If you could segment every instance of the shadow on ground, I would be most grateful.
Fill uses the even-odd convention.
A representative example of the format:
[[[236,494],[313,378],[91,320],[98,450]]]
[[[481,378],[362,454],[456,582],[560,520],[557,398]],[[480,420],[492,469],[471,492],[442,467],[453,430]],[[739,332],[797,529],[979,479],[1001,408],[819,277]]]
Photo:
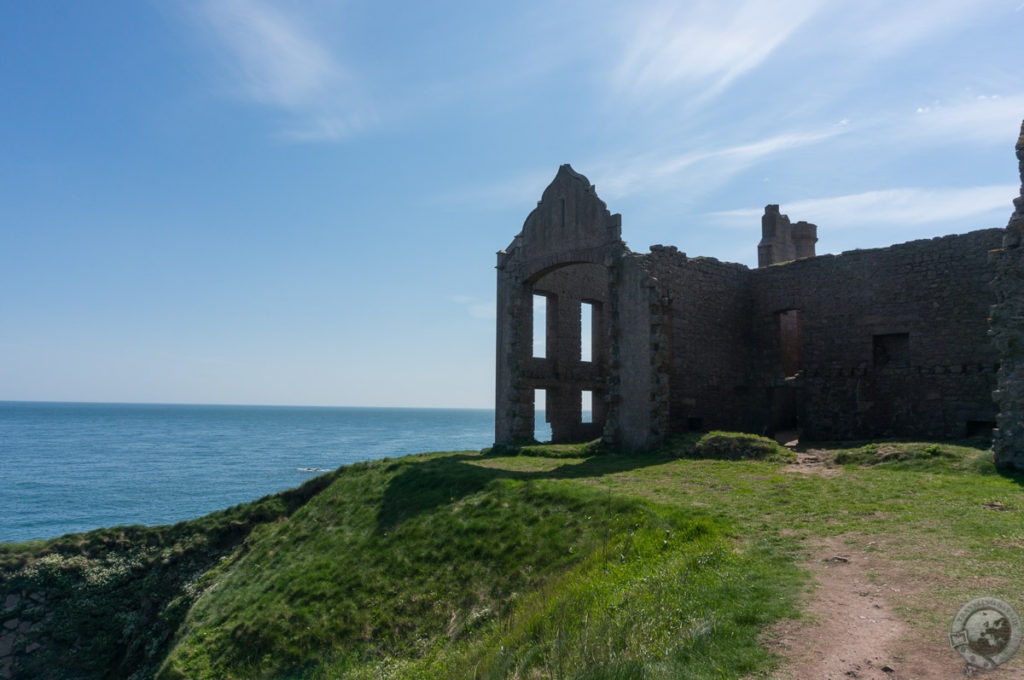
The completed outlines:
[[[497,479],[525,480],[547,480],[595,477],[637,469],[665,462],[672,459],[664,456],[628,456],[607,454],[588,458],[582,461],[560,465],[552,470],[529,472],[482,467],[467,461],[486,460],[486,456],[466,454],[453,455],[412,462],[395,462],[393,466],[404,468],[394,476],[386,488],[377,519],[378,530],[384,531],[409,518],[481,491]]]

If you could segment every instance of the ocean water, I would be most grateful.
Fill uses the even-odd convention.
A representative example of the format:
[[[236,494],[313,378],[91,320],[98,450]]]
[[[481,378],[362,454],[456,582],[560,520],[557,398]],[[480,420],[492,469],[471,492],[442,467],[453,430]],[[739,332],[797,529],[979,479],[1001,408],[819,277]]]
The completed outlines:
[[[477,450],[493,443],[493,410],[115,404],[0,402],[0,542],[33,540],[110,526],[137,524],[154,525],[178,522],[296,486],[317,473],[303,468],[332,470],[344,464],[429,451]]]

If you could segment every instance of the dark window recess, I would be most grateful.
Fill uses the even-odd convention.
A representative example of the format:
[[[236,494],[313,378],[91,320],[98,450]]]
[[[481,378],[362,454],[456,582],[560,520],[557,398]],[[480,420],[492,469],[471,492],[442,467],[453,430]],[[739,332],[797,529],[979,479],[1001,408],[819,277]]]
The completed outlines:
[[[965,434],[967,438],[982,437],[988,438],[992,436],[993,430],[996,426],[995,421],[967,421],[966,424]]]
[[[795,376],[801,369],[801,327],[799,310],[792,309],[777,313],[780,335],[780,356],[783,376]]]
[[[695,432],[700,432],[704,430],[703,423],[703,419],[699,417],[688,417],[687,420],[687,430]]]
[[[894,334],[873,335],[873,363],[875,367],[902,368],[909,366],[909,333],[894,333]]]
[[[796,388],[788,386],[770,387],[770,397],[772,401],[772,432],[792,430],[798,428],[798,411],[797,392]]]

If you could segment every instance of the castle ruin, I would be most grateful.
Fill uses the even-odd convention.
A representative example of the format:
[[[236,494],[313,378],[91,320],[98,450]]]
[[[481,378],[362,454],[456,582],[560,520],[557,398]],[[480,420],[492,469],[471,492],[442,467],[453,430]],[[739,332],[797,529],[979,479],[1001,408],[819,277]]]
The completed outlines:
[[[536,390],[545,390],[546,414],[555,443],[600,438],[628,450],[649,450],[673,432],[720,429],[770,434],[794,429],[811,441],[889,437],[956,438],[987,433],[999,422],[995,437],[998,464],[1024,469],[1024,211],[1024,184],[1009,226],[835,255],[815,256],[816,225],[793,222],[774,205],[765,207],[757,268],[688,255],[671,246],[652,245],[649,253],[633,253],[621,239],[621,215],[611,214],[586,177],[563,164],[509,247],[497,254],[496,443],[506,443],[534,437]],[[534,302],[542,296],[546,311],[541,351],[534,351]],[[1024,183],[1024,126],[1017,148]],[[584,419],[583,398],[588,392],[592,406],[589,422]]]

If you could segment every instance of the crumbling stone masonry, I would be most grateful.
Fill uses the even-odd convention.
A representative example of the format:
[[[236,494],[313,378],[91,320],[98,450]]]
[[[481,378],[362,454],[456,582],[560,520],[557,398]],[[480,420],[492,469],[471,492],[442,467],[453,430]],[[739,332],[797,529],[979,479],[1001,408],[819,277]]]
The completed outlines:
[[[1022,185],[1020,195],[1014,199],[1015,209],[1004,232],[1001,248],[993,251],[991,256],[994,272],[993,285],[996,301],[991,310],[991,335],[999,357],[998,388],[992,395],[999,408],[993,447],[996,465],[1001,468],[1024,470],[1024,122],[1015,146]]]
[[[554,442],[602,438],[628,450],[653,448],[669,433],[717,428],[771,434],[791,429],[812,440],[907,436],[951,438],[987,433],[997,423],[993,392],[1001,410],[996,438],[997,461],[1024,469],[1024,217],[1024,193],[1008,227],[816,257],[817,226],[803,222],[791,223],[775,204],[765,207],[756,270],[710,258],[690,257],[671,246],[654,245],[646,255],[630,251],[621,238],[621,215],[611,215],[587,179],[564,164],[508,248],[498,253],[496,443],[533,438],[536,392],[543,389]],[[547,301],[542,351],[534,351],[533,306],[538,295]],[[584,423],[581,401],[585,392],[592,394],[593,418]],[[590,328],[582,327],[580,310],[589,305]],[[584,338],[590,339],[591,355],[583,355]]]

